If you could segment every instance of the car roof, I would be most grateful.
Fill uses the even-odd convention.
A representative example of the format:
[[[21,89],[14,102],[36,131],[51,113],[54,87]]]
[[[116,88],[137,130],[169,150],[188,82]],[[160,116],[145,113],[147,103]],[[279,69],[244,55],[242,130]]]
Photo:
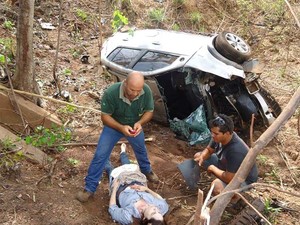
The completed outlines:
[[[209,42],[212,41],[212,37],[203,35],[182,32],[176,31],[172,31],[157,29],[146,29],[144,30],[138,30],[131,32],[121,33],[123,32],[118,32],[108,39],[110,45],[105,47],[108,48],[106,52],[109,53],[117,47],[124,47],[142,49],[152,50],[169,53],[177,55],[191,56],[200,48],[205,45]]]

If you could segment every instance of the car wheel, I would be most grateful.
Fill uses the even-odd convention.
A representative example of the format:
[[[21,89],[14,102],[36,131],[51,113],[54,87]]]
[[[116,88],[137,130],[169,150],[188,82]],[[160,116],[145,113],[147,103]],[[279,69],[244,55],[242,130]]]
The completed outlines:
[[[221,32],[215,39],[215,40],[214,44],[217,51],[222,55],[228,59],[240,64],[247,60],[251,57],[251,51],[250,47],[243,39],[236,35],[232,33],[226,32]]]

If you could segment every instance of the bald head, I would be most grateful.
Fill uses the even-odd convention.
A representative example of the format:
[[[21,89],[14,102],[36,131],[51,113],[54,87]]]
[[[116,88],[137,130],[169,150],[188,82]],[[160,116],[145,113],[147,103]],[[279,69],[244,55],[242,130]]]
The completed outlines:
[[[128,83],[138,85],[142,85],[143,87],[144,81],[144,76],[142,75],[143,74],[137,71],[134,71],[132,72],[127,76],[126,81]]]
[[[143,88],[144,84],[144,77],[141,73],[137,71],[134,71],[129,74],[124,82],[124,93],[125,97],[129,99],[131,101],[139,95]]]

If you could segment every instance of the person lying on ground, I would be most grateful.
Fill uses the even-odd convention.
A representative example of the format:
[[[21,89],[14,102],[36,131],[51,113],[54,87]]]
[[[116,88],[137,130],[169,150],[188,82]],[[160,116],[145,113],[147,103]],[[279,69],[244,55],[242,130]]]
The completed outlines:
[[[157,193],[147,187],[147,179],[145,175],[141,173],[137,165],[131,164],[125,151],[124,144],[121,147],[122,150],[120,156],[122,166],[115,168],[111,173],[110,177],[111,195],[109,205],[109,212],[113,220],[123,225],[132,224],[134,218],[140,219],[140,224],[145,224],[160,225],[164,224],[164,215],[168,212],[169,207],[165,199],[164,199]]]
[[[201,152],[197,152],[194,156],[194,160],[198,162],[200,166],[202,166],[206,169],[208,173],[214,174],[217,178],[213,181],[211,185],[214,184],[213,195],[219,195],[226,186],[233,178],[247,154],[249,149],[245,142],[233,131],[234,127],[234,124],[231,118],[223,114],[219,114],[216,118],[209,121],[209,125],[211,132],[212,138],[207,147]],[[258,177],[258,172],[256,164],[254,164],[248,176],[241,186],[247,185],[257,181]],[[232,200],[232,204],[233,203],[238,200],[235,196]]]

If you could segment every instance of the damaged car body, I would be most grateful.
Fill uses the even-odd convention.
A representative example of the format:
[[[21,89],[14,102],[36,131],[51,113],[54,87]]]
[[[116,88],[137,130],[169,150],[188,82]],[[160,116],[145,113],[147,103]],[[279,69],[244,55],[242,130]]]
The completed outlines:
[[[145,81],[150,87],[153,92],[155,107],[153,120],[168,125],[175,121],[185,121],[193,115],[193,113],[199,112],[199,106],[203,112],[205,123],[217,114],[222,113],[232,117],[236,126],[244,128],[250,124],[253,114],[258,124],[269,126],[281,112],[281,108],[274,98],[259,83],[259,75],[262,71],[263,66],[255,59],[251,59],[251,50],[248,44],[240,37],[230,32],[223,32],[219,34],[206,35],[156,29],[147,29],[130,32],[118,32],[104,42],[101,52],[101,62],[107,72],[113,76],[116,81],[123,81],[131,71],[141,71],[145,77]],[[201,143],[200,141],[191,144]],[[191,129],[192,125],[187,128]],[[183,135],[187,139],[187,135]]]

